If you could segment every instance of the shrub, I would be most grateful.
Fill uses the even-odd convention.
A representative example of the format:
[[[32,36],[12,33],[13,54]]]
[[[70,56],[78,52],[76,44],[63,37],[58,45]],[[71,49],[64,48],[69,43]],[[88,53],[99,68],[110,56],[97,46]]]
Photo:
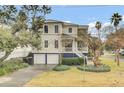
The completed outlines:
[[[5,69],[0,69],[0,76],[5,75],[7,73]]]
[[[81,66],[80,66],[76,68],[83,71],[86,70],[84,71],[95,72],[109,72],[111,70],[110,66],[103,64],[103,65],[98,66],[100,67],[96,67],[93,65]],[[84,67],[85,67],[85,68],[84,69]]]
[[[70,67],[66,65],[58,65],[54,67],[53,70],[56,71],[62,71],[70,69]]]
[[[85,59],[81,58],[75,57],[77,58],[63,58],[62,60],[62,64],[65,65],[79,65],[84,64],[84,60]]]
[[[0,64],[0,76],[3,75],[5,75],[6,74],[14,71],[28,66],[28,64],[23,62],[24,61],[20,58],[12,58],[12,59],[5,61],[4,62]]]

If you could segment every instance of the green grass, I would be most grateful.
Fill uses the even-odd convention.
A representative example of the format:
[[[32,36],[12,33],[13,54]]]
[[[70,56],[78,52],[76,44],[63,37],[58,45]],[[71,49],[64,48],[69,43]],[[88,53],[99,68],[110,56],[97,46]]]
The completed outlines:
[[[94,72],[107,72],[111,71],[111,70],[110,66],[103,64],[98,67],[96,67],[93,65],[81,66],[80,66],[76,68],[83,71]]]
[[[124,58],[124,55],[120,55],[120,58]]]
[[[50,71],[42,73],[37,76],[27,83],[25,86],[31,86],[35,87],[39,86],[37,87],[43,86],[47,87],[49,86],[54,87],[58,86],[59,87],[63,87],[61,86],[65,87],[69,86],[69,87],[73,86],[72,87],[76,86],[77,87],[81,86],[92,87],[92,86],[95,87],[108,87],[119,86],[124,87],[124,62],[120,62],[120,66],[116,66],[118,65],[114,62],[114,59],[112,59],[103,57],[101,58],[100,58],[102,63],[110,66],[111,67],[111,71],[109,72],[103,72],[99,73],[93,72],[86,72],[76,69],[78,68],[74,66],[70,66],[70,69],[65,71],[60,72],[56,71]],[[83,81],[85,77],[85,82],[83,82]]]
[[[124,62],[120,62],[120,66],[117,66],[117,64],[114,60],[114,59],[103,58],[99,58],[101,59],[101,63],[108,65],[111,67],[111,71],[124,71]]]

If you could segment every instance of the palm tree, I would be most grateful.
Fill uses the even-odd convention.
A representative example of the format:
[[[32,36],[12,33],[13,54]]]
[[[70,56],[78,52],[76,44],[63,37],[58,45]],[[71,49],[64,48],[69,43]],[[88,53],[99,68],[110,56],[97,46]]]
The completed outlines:
[[[102,28],[102,23],[99,21],[97,21],[95,25],[96,30],[97,28],[98,34],[98,41],[99,39],[98,43],[101,44],[103,43],[101,43],[100,30],[101,26]],[[101,54],[101,47],[99,47],[98,52],[97,52],[100,57]]]
[[[100,37],[100,29],[102,25],[100,21],[97,21],[95,25],[95,27],[98,31],[98,39],[101,40]]]
[[[112,17],[111,18],[111,24],[113,24],[115,28],[116,32],[117,30],[117,28],[120,22],[121,20],[122,22],[122,16],[118,13],[113,13]]]
[[[115,28],[116,32],[117,32],[118,29],[117,28],[120,22],[121,20],[122,22],[122,16],[118,13],[113,13],[112,17],[111,18],[111,24],[113,24]],[[121,49],[117,48],[115,50],[115,63],[117,60],[117,63],[118,67],[120,62],[119,61],[119,50]]]

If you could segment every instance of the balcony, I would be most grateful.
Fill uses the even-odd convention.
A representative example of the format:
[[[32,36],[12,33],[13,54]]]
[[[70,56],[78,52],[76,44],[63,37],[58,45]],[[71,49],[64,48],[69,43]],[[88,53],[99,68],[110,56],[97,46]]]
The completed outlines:
[[[84,53],[88,53],[88,47],[80,48],[79,46],[77,49],[73,49],[72,47],[63,47],[62,50],[62,52],[69,53],[74,53],[75,51],[76,50],[80,51]]]

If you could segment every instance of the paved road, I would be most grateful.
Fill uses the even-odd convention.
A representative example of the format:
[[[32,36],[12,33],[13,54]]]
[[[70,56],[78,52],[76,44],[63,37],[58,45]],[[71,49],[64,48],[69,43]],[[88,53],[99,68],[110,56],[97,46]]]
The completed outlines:
[[[26,67],[28,68],[21,69],[17,71],[4,76],[0,77],[0,87],[20,87],[24,85],[26,84],[24,83],[26,83],[33,78],[39,74],[52,69],[55,65],[47,65],[49,66],[41,65],[33,65],[35,66]]]

